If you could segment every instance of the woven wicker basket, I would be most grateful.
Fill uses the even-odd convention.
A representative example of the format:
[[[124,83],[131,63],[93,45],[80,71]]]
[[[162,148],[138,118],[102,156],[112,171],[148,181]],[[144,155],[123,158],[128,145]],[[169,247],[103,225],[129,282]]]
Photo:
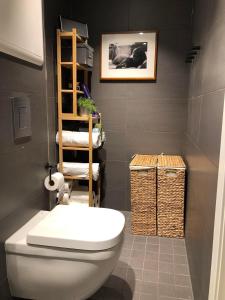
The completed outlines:
[[[180,156],[169,156],[159,155],[158,158],[157,183],[158,183],[157,198],[157,215],[158,235],[166,237],[184,237],[184,206],[185,172],[185,164]]]
[[[132,222],[131,226],[133,234],[148,235],[156,235],[157,232],[156,227],[156,176],[157,156],[151,155],[136,155],[130,164],[131,184],[131,216]]]

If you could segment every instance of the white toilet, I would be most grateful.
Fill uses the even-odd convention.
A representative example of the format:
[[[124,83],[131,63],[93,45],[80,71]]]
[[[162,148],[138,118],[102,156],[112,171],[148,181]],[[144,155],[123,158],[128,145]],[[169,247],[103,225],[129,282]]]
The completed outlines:
[[[125,219],[122,213],[112,209],[58,205],[51,211],[40,211],[27,223],[9,238],[5,243],[7,269],[7,273],[11,294],[13,296],[28,299],[53,300],[77,300],[86,299],[96,292],[105,281],[112,271],[119,257],[122,244]]]

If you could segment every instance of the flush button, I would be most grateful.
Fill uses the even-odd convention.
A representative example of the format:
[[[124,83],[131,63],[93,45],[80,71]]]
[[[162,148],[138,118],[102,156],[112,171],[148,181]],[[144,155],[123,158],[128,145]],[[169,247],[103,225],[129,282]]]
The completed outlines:
[[[30,100],[27,96],[24,96],[20,97],[14,97],[12,98],[13,118],[14,138],[16,140],[22,138],[29,137],[32,135],[31,126],[31,115],[30,104]]]

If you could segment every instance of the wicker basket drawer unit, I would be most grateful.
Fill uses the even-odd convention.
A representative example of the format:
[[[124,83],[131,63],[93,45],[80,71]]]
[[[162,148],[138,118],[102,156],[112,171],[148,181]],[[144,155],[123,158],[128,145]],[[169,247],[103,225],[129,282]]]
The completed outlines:
[[[157,216],[156,207],[156,179],[157,155],[136,155],[133,159],[130,164],[131,188],[131,212],[132,226],[131,224],[133,234],[148,235],[157,235],[156,222],[156,214]]]
[[[184,201],[185,179],[185,171],[186,167],[181,157],[180,156],[158,155],[157,182],[157,217],[158,235],[166,237],[180,237],[180,238],[184,236]]]

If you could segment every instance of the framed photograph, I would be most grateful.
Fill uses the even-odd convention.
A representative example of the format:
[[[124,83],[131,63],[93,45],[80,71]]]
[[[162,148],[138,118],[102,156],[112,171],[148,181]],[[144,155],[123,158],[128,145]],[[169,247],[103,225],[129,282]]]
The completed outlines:
[[[156,31],[152,32],[139,32],[117,33],[102,34],[101,55],[101,80],[156,80],[157,51],[157,38],[158,33]]]

